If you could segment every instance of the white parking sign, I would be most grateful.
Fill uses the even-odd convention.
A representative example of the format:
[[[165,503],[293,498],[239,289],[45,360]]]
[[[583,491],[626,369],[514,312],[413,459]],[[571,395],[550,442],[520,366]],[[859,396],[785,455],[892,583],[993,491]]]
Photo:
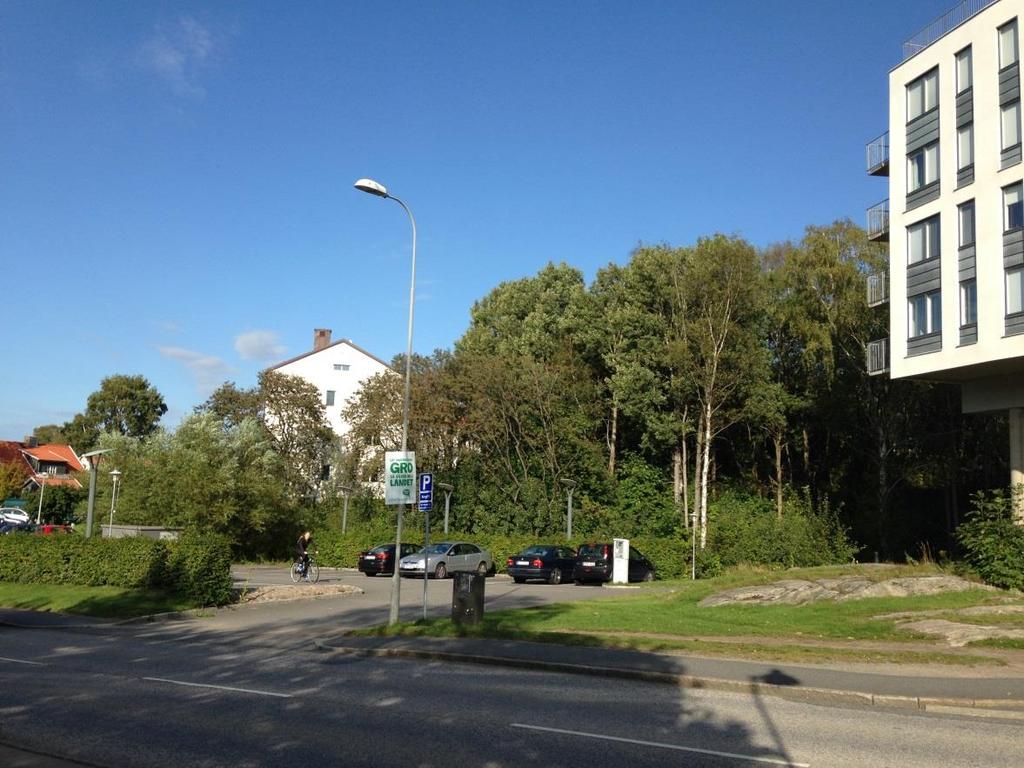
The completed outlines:
[[[416,500],[416,483],[415,452],[405,452],[395,451],[385,453],[385,501],[386,505],[411,504]]]

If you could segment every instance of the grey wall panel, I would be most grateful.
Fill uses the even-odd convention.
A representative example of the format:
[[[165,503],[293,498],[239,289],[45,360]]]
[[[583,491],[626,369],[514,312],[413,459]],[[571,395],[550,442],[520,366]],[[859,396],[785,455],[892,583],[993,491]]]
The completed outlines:
[[[1005,318],[1005,333],[1007,336],[1014,335],[1018,335],[1024,333],[1024,313],[1019,313]]]
[[[999,101],[1000,105],[1004,105],[1020,98],[1019,75],[1019,63],[1015,63],[999,73]]]
[[[973,325],[960,328],[960,344],[961,346],[973,344],[977,342],[977,325]]]
[[[961,281],[976,278],[976,269],[975,246],[971,245],[960,249],[958,253],[958,280]]]
[[[958,171],[957,176],[957,190],[974,182],[974,164]]]
[[[1009,268],[1017,266],[1024,263],[1024,231],[1018,230],[1003,235],[1003,264],[1004,268]]]
[[[973,89],[968,89],[964,92],[956,97],[956,127],[960,127],[973,122]]]
[[[935,182],[925,186],[907,195],[906,202],[906,210],[909,211],[914,209],[939,198],[941,192],[939,182]]]
[[[907,297],[939,289],[941,284],[941,259],[937,258],[907,266]]]
[[[1020,144],[1001,151],[1001,163],[1000,168],[1003,169],[1021,162],[1022,157],[1021,152],[1021,145]]]
[[[907,125],[906,153],[909,154],[939,139],[939,111],[935,109],[917,118]]]
[[[907,356],[909,357],[932,352],[940,351],[942,347],[941,333],[936,333],[912,339],[908,339],[907,344]]]

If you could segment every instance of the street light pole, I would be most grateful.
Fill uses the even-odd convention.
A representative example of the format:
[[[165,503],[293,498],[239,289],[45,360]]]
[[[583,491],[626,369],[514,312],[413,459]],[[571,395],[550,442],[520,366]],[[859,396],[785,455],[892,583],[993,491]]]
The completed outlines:
[[[90,474],[90,479],[88,499],[87,514],[85,537],[91,539],[92,532],[93,518],[95,499],[95,490],[96,480],[100,458],[104,453],[108,453],[113,449],[100,449],[83,454],[82,458],[88,459]]]
[[[339,486],[343,494],[343,507],[341,523],[341,532],[343,536],[346,532],[347,526],[347,517],[349,501],[349,497],[353,489],[347,486]]]
[[[572,538],[573,497],[576,481],[561,477],[560,482],[567,488],[567,531],[566,536],[570,541]]]
[[[36,525],[41,524],[41,513],[44,493],[45,487],[45,482],[46,474],[40,477],[40,495],[36,521]]]
[[[108,537],[113,537],[113,533],[112,529],[118,488],[118,482],[121,476],[121,472],[115,468],[110,474],[112,482],[111,503],[110,514],[108,528]]]
[[[447,535],[449,531],[449,517],[450,499],[454,489],[453,485],[446,483],[437,483],[436,485],[444,491],[445,495],[444,524],[444,533]]]
[[[401,450],[403,454],[407,453],[411,384],[411,363],[415,292],[416,256],[416,224],[412,212],[402,200],[388,193],[385,187],[372,179],[364,178],[356,181],[354,185],[359,190],[384,198],[389,198],[401,205],[408,215],[412,230],[412,249],[411,272],[409,295],[408,323],[403,408],[402,439]],[[403,515],[406,504],[400,504],[397,515],[395,546],[395,564],[392,580],[391,599],[388,624],[392,625],[398,622],[400,601],[400,576],[398,562],[400,558]],[[426,558],[424,568],[424,578],[426,578]]]

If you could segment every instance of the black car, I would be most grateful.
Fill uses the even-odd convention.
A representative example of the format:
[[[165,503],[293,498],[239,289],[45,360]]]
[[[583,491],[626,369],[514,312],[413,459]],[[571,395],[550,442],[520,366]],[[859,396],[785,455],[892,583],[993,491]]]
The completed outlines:
[[[577,585],[587,582],[609,582],[613,576],[613,545],[609,543],[590,543],[581,545],[577,552],[573,573],[573,579]],[[655,566],[638,550],[631,546],[629,550],[628,573],[628,581],[633,582],[654,580]]]
[[[516,583],[524,583],[529,579],[541,579],[550,584],[558,584],[565,580],[572,578],[575,561],[575,553],[571,548],[553,545],[534,545],[507,559],[507,571]]]
[[[373,576],[379,574],[393,574],[395,565],[395,545],[392,543],[379,546],[367,551],[361,552],[358,559],[358,570],[368,576]],[[421,549],[421,545],[408,543],[401,543],[401,557],[417,553]]]

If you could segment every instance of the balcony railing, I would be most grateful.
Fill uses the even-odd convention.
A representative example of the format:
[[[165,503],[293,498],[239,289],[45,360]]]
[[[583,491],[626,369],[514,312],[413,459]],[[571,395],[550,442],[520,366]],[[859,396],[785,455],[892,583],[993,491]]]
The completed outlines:
[[[965,0],[926,27],[904,43],[903,48],[903,61],[907,60],[923,50],[961,24],[997,1],[995,0]]]
[[[870,375],[877,375],[889,372],[889,339],[885,338],[878,340],[869,342],[867,346],[867,373]]]
[[[872,240],[888,241],[889,237],[889,200],[887,199],[867,209],[867,230],[868,238]]]
[[[870,307],[874,307],[883,304],[888,301],[889,297],[888,284],[888,273],[884,270],[883,272],[869,275],[867,279],[867,302]]]
[[[869,175],[888,176],[889,172],[889,134],[888,131],[883,134],[866,145],[866,150],[867,172]]]

